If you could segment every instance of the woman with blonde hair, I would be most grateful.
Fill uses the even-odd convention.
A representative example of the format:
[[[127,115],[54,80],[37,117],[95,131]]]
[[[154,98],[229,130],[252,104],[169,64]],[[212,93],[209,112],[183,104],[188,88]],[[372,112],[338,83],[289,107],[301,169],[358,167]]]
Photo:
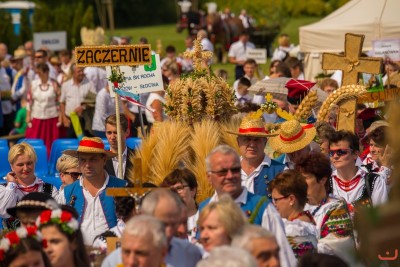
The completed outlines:
[[[242,227],[248,223],[244,214],[240,208],[232,199],[229,195],[224,195],[216,202],[212,202],[207,205],[202,210],[199,217],[198,223],[200,230],[200,242],[203,246],[206,252],[209,252],[216,247],[226,245],[230,245],[233,237]]]
[[[37,156],[32,146],[24,142],[15,145],[9,150],[8,159],[12,171],[7,174],[6,177],[7,183],[0,185],[0,203],[2,204],[0,208],[0,216],[3,220],[3,226],[6,228],[10,228],[14,229],[19,225],[18,221],[7,213],[7,209],[13,207],[26,195],[32,192],[42,192],[54,197],[58,194],[56,187],[51,184],[46,183],[35,175],[35,167],[37,160]]]
[[[80,177],[82,173],[80,171],[78,167],[78,159],[74,157],[64,154],[62,154],[58,159],[56,164],[56,168],[60,175],[60,178],[62,182],[62,184],[61,188],[62,188],[76,181]]]

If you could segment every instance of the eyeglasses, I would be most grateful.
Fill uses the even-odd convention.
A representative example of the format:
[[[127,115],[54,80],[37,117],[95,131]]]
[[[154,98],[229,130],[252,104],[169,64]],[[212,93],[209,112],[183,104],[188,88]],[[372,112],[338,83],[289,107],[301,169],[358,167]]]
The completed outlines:
[[[42,55],[38,56],[35,56],[35,58],[39,59],[45,57]]]
[[[277,198],[272,198],[272,202],[275,204],[279,201],[281,200],[289,197],[289,195],[285,196]]]
[[[344,155],[346,155],[352,151],[352,149],[338,149],[336,150],[329,150],[329,156],[332,157],[336,154],[339,158],[340,157]]]
[[[184,190],[184,188],[189,187],[188,185],[180,185],[178,186],[172,186],[169,188],[173,191],[180,192]]]
[[[72,178],[77,179],[83,174],[79,172],[63,172],[63,173],[71,176]]]
[[[214,171],[210,170],[209,172],[217,175],[218,176],[226,176],[230,170],[232,174],[237,174],[241,172],[241,167],[233,167],[235,168],[223,169],[218,171]]]
[[[273,257],[279,258],[279,250],[280,252],[279,246],[277,249],[268,251],[262,251],[255,257],[259,260],[263,262],[267,261],[268,260]]]

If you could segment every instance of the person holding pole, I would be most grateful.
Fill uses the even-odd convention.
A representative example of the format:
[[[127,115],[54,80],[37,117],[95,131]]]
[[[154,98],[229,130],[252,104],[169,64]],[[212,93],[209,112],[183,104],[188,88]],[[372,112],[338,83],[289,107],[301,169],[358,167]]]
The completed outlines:
[[[114,176],[128,180],[128,176],[131,169],[133,172],[133,165],[131,160],[134,156],[134,149],[131,149],[126,146],[126,139],[129,135],[130,131],[129,132],[128,121],[124,115],[119,115],[120,119],[121,139],[119,140],[117,136],[117,114],[112,114],[106,118],[105,122],[106,136],[110,145],[110,151],[116,154],[118,153],[118,143],[121,143],[122,159],[121,163],[116,156],[107,160],[105,165],[105,169],[109,175]],[[118,168],[119,164],[122,164],[122,178],[118,174]]]

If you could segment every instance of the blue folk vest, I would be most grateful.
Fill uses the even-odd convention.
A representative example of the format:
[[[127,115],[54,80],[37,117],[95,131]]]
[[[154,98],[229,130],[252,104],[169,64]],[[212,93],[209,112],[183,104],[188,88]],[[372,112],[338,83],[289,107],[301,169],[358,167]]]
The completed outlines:
[[[66,204],[71,206],[75,208],[79,215],[79,223],[83,222],[82,221],[85,208],[85,200],[83,192],[83,189],[80,185],[80,181],[78,180],[73,183],[69,185],[64,188],[64,195],[66,200]],[[102,208],[109,228],[116,226],[117,222],[117,218],[115,209],[114,198],[106,195],[106,190],[103,190],[99,196]],[[113,176],[109,176],[109,180],[105,188],[120,187],[126,187],[126,181]]]
[[[247,195],[246,204],[241,204],[240,207],[247,217],[250,223],[252,224],[261,225],[262,221],[263,214],[266,208],[269,203],[268,199],[265,196],[261,196],[253,194],[247,191]],[[209,203],[211,198],[208,198],[199,204],[199,214],[203,208]]]
[[[284,170],[285,166],[285,165],[275,160],[271,160],[271,162],[270,166],[264,165],[260,173],[257,177],[254,178],[254,185],[253,192],[257,195],[264,196],[268,196],[266,197],[271,198],[270,193],[269,195],[267,191],[269,183],[274,179],[276,175]]]

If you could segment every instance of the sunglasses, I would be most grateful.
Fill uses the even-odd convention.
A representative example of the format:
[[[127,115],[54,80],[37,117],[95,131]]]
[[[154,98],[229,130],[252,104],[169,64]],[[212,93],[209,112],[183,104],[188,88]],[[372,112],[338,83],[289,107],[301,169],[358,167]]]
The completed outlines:
[[[272,202],[275,204],[279,201],[281,200],[289,197],[289,195],[285,196],[284,196],[277,198],[272,198]]]
[[[71,176],[72,178],[77,179],[83,174],[79,172],[63,172],[63,173]]]
[[[234,168],[219,170],[221,171],[208,171],[210,172],[217,175],[218,176],[226,176],[230,170],[232,174],[236,174],[241,172],[241,167],[234,167]]]
[[[342,155],[346,155],[352,151],[352,149],[337,149],[335,150],[329,150],[329,156],[332,157],[336,154],[339,157],[344,156]]]

